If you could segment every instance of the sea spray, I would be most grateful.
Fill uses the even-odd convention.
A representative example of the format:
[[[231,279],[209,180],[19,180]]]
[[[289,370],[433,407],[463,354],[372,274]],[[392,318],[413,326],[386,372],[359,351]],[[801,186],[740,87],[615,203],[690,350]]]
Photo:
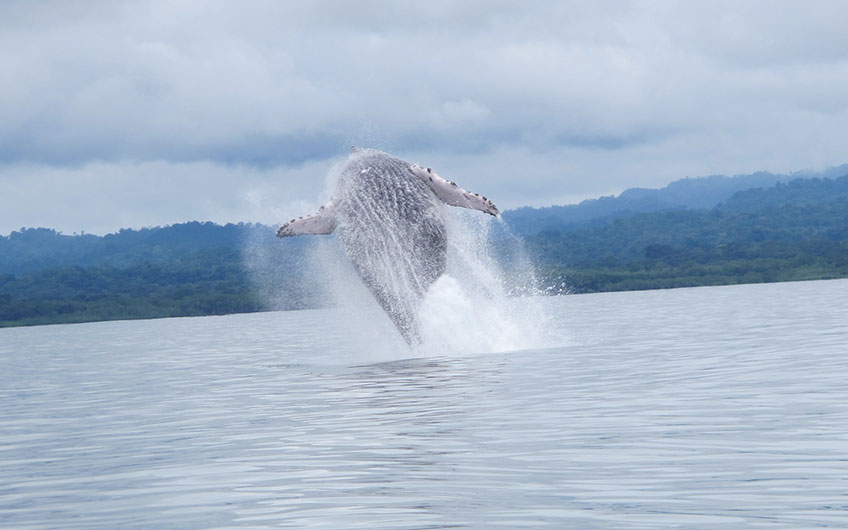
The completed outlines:
[[[521,247],[521,240],[510,233],[500,220],[445,206],[445,217],[448,236],[447,270],[428,290],[420,302],[418,316],[423,342],[412,348],[408,346],[358,276],[335,238],[316,238],[310,249],[311,272],[321,277],[328,303],[339,308],[327,325],[344,338],[339,344],[339,352],[352,362],[367,362],[397,359],[413,356],[438,356],[498,352],[544,347],[558,342],[549,335],[551,328],[535,294],[533,270]],[[509,263],[505,265],[493,249],[496,244],[501,249],[508,247]],[[498,238],[492,242],[491,232],[497,232]]]
[[[316,255],[312,252],[313,242],[307,238],[290,240],[281,245],[272,228],[262,225],[257,225],[248,231],[242,245],[242,263],[248,275],[253,293],[257,296],[266,310],[286,310],[324,307],[328,305],[328,295],[324,280],[318,275],[312,274],[311,270],[316,267]]]
[[[417,181],[402,176],[408,167],[401,161],[380,155],[380,163],[401,166],[380,168],[390,173],[372,173],[372,160],[357,158],[362,155],[351,155],[341,176],[335,167],[327,181],[336,198],[343,197],[345,207],[334,212],[338,228],[332,236],[287,238],[277,243],[278,251],[250,251],[253,277],[273,308],[287,308],[286,299],[293,291],[305,299],[336,307],[327,323],[327,331],[343,337],[345,356],[354,350],[352,362],[391,359],[406,357],[515,350],[545,346],[545,315],[536,309],[534,276],[518,237],[513,236],[500,218],[494,219],[472,211],[446,206]],[[268,257],[282,253],[285,266],[273,265]],[[274,294],[281,285],[288,292]],[[292,240],[303,241],[297,249]],[[401,334],[414,346],[408,346]]]
[[[543,347],[555,342],[548,335],[551,326],[547,325],[545,315],[536,299],[535,282],[532,265],[524,253],[521,240],[513,235],[500,219],[482,218],[465,211],[448,208],[446,214],[449,246],[448,251],[448,267],[444,276],[431,286],[421,306],[420,317],[425,341],[418,351],[429,353],[496,352]],[[501,251],[498,257],[494,250],[496,245]]]
[[[333,313],[334,320],[327,323],[341,340],[336,340],[338,354],[345,356],[345,362],[360,363],[386,361],[409,357],[409,348],[389,318],[366,287],[356,272],[335,236],[328,238],[316,238],[311,248],[310,262],[314,265],[312,272],[322,279],[323,287],[323,296],[328,305],[339,309]]]

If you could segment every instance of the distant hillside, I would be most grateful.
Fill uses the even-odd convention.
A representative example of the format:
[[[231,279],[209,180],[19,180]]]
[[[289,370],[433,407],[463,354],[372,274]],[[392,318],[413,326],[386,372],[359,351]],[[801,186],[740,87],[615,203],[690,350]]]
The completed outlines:
[[[574,291],[594,291],[842,277],[848,276],[848,176],[837,179],[799,179],[769,188],[741,191],[711,210],[670,210],[632,215],[601,226],[587,226],[564,231],[546,231],[527,238],[527,246],[551,283],[564,282]]]
[[[0,238],[0,326],[176,316],[186,316],[258,311],[270,309],[293,309],[319,306],[322,289],[315,275],[307,275],[303,249],[310,244],[309,238],[277,239],[273,227],[249,224],[219,226],[213,223],[190,222],[171,226],[122,231],[102,237],[90,235],[67,236],[48,229],[26,229]]]
[[[127,267],[142,263],[165,263],[196,251],[215,248],[228,249],[238,249],[252,236],[271,229],[260,225],[244,224],[220,226],[210,222],[202,223],[195,221],[166,227],[146,228],[138,230],[123,229],[117,233],[104,236],[86,235],[65,235],[48,228],[31,228],[13,232],[8,236],[0,238],[0,273],[18,274],[46,269],[73,265],[83,267],[98,266]]]
[[[525,207],[505,212],[502,216],[514,232],[521,235],[532,235],[546,230],[567,231],[586,225],[600,225],[638,213],[647,213],[665,210],[694,209],[709,209],[728,199],[737,192],[754,188],[768,188],[779,182],[786,182],[794,179],[831,178],[848,174],[848,164],[820,172],[801,172],[790,175],[782,175],[763,172],[732,177],[716,176],[683,179],[676,181],[661,189],[630,188],[617,196],[609,196],[587,200],[575,205],[556,206],[541,208]]]
[[[513,231],[524,236],[525,248],[536,264],[542,290],[584,292],[848,277],[848,175],[835,179],[810,178],[785,181],[783,177],[761,173],[737,179],[718,177],[680,180],[660,190],[629,190],[618,197],[586,201],[580,205],[541,209],[521,209],[503,214]],[[25,229],[0,238],[0,326],[215,314],[323,306],[325,293],[321,275],[312,271],[307,250],[319,240],[312,237],[277,239],[273,227],[255,224],[219,225],[211,223],[191,222],[172,226],[120,231],[103,237],[90,235],[68,236],[49,229]],[[492,247],[506,265],[511,258],[493,229]],[[759,187],[730,191],[757,183]]]
[[[779,183],[768,189],[751,189],[738,192],[717,206],[720,211],[729,212],[750,212],[783,207],[788,205],[800,207],[805,206],[815,207],[819,205],[848,198],[848,171],[845,176],[833,179],[812,178],[808,179],[798,179],[785,183]]]

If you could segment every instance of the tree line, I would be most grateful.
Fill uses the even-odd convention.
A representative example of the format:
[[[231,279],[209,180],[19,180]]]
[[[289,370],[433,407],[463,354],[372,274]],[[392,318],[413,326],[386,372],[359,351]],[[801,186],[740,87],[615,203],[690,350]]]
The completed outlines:
[[[649,211],[631,212],[633,194],[617,208],[606,204],[594,218],[585,212],[564,222],[551,221],[551,211],[522,209],[520,216],[504,215],[513,231],[519,234],[536,267],[540,292],[589,292],[848,277],[848,176],[835,179],[800,179],[736,192],[709,208],[665,207]],[[323,300],[319,280],[302,259],[314,238],[276,239],[273,227],[256,224],[189,223],[126,231],[101,237],[92,235],[65,235],[46,228],[24,229],[0,238],[0,326],[236,313],[276,309],[320,307]]]

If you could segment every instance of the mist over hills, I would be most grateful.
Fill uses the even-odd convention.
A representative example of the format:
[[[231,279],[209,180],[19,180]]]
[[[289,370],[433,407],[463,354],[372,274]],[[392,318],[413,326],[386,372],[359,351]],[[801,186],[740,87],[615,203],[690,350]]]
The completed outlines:
[[[785,175],[758,173],[733,178],[718,176],[678,180],[659,190],[632,188],[615,197],[603,197],[574,205],[504,211],[503,218],[512,232],[519,235],[536,266],[542,290],[584,292],[843,277],[848,276],[848,168],[847,164],[826,172]],[[169,226],[122,231],[104,236],[62,234],[46,228],[26,229],[0,237],[0,326],[113,319],[213,314],[322,306],[320,278],[309,270],[306,250],[318,240],[310,237],[276,239],[275,227],[246,223],[221,225],[196,221]],[[498,230],[493,231],[492,250],[498,255]]]
[[[760,172],[732,177],[718,175],[677,180],[660,189],[630,188],[618,195],[586,200],[578,204],[538,208],[526,207],[505,211],[502,216],[512,232],[526,237],[549,231],[564,233],[581,227],[602,225],[639,213],[689,209],[711,209],[727,201],[723,209],[751,209],[768,203],[777,204],[794,201],[821,202],[836,196],[838,185],[833,178],[848,175],[848,164],[818,172],[799,172],[789,175]],[[121,268],[140,263],[159,264],[179,260],[198,251],[212,249],[243,250],[248,242],[255,247],[258,241],[268,245],[280,244],[274,236],[275,227],[255,223],[221,224],[192,221],[164,227],[125,229],[103,236],[87,234],[66,235],[49,228],[26,228],[0,237],[0,273],[17,274],[64,266],[108,266]],[[309,238],[296,238],[285,243],[293,252],[309,242]],[[758,190],[794,180],[799,182],[764,195]],[[817,184],[810,184],[816,179],[822,180]]]
[[[730,177],[721,175],[679,179],[660,189],[630,188],[618,195],[585,200],[578,204],[538,208],[526,207],[504,212],[503,216],[515,233],[529,235],[548,230],[567,231],[586,224],[604,224],[616,219],[635,214],[677,209],[711,209],[740,191],[771,187],[778,183],[799,179],[832,179],[848,174],[848,163],[822,171],[804,171],[791,174],[776,174],[765,172]]]

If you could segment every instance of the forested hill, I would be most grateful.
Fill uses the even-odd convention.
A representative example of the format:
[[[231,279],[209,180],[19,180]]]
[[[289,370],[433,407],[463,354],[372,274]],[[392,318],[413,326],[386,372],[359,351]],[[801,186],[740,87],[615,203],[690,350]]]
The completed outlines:
[[[738,183],[724,178],[686,179],[659,190],[629,190],[618,197],[559,209],[577,213],[559,217],[550,214],[557,209],[522,209],[503,213],[512,231],[522,235],[526,249],[537,265],[542,288],[558,291],[583,292],[843,277],[848,277],[848,176],[830,179],[810,178],[768,183],[771,175],[748,176],[748,184],[764,179],[767,185],[728,193]],[[276,239],[274,227],[255,224],[220,224],[191,222],[172,226],[121,231],[107,236],[80,235],[68,236],[49,229],[25,229],[0,238],[0,326],[132,318],[213,314],[320,306],[323,300],[318,275],[310,273],[304,249],[318,241],[311,237]],[[636,200],[646,212],[621,209]]]
[[[631,215],[600,226],[567,227],[563,230],[551,229],[526,237],[527,245],[550,284],[566,284],[570,290],[580,292],[832,278],[848,276],[848,175],[837,179],[807,179],[739,192],[712,209],[669,210]]]
[[[125,229],[102,237],[89,234],[81,235],[65,235],[48,228],[31,228],[13,232],[8,237],[0,237],[0,273],[18,274],[57,267],[74,266],[86,267],[99,266],[126,267],[141,263],[163,263],[176,260],[197,251],[212,249],[239,249],[251,238],[267,236],[270,229],[262,225],[248,224],[229,224],[222,226],[209,222],[202,223],[197,221],[165,227],[145,228],[138,230]]]
[[[505,212],[503,216],[514,232],[524,235],[531,235],[547,230],[567,231],[590,224],[599,225],[638,213],[646,213],[676,209],[710,209],[727,200],[738,192],[751,189],[769,188],[779,183],[795,180],[804,181],[814,179],[830,180],[848,174],[848,164],[818,172],[800,172],[789,175],[760,172],[732,177],[718,175],[678,180],[661,189],[630,188],[618,195],[586,200],[578,204],[537,208],[525,207]]]
[[[171,226],[122,231],[102,237],[91,235],[68,236],[49,229],[25,229],[0,238],[0,326],[13,325],[218,314],[313,307],[320,305],[321,289],[314,276],[304,274],[304,248],[310,244],[310,238],[293,238],[282,241],[275,237],[275,228],[258,224],[230,224],[222,226],[209,222],[190,222]]]

